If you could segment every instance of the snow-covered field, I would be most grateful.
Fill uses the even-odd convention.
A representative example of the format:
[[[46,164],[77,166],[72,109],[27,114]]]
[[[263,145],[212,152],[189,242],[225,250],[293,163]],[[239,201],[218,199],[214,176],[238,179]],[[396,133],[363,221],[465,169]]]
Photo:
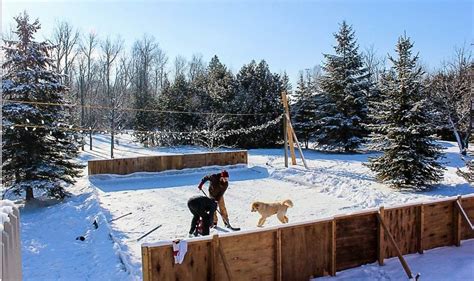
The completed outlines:
[[[22,212],[23,267],[25,280],[128,280],[141,278],[141,243],[187,236],[191,217],[186,205],[188,198],[202,193],[196,188],[204,174],[219,172],[223,167],[205,167],[205,168],[155,173],[139,173],[124,176],[110,175],[98,175],[88,178],[86,174],[71,189],[73,196],[64,203],[42,208],[31,208]],[[328,154],[305,150],[305,156],[310,169],[305,171],[301,164],[285,169],[282,149],[258,149],[249,151],[249,165],[226,166],[230,174],[230,186],[225,196],[231,224],[246,230],[255,229],[259,216],[249,211],[252,201],[275,201],[290,198],[296,206],[288,211],[289,222],[300,222],[374,207],[387,206],[465,194],[474,193],[474,189],[455,173],[457,167],[462,167],[463,163],[456,152],[457,148],[454,143],[442,142],[446,149],[446,168],[445,179],[433,189],[421,192],[397,191],[375,181],[373,173],[363,165],[372,154]],[[440,263],[446,268],[459,269],[460,265],[467,270],[474,268],[474,242],[464,242],[461,248],[434,249],[421,257],[410,255],[407,262],[417,271],[428,277],[426,271]],[[340,273],[336,280],[399,280],[404,274],[396,260],[388,260],[385,267],[371,265]],[[128,135],[120,135],[115,157],[201,152],[206,149],[191,147],[145,149],[132,142]],[[85,150],[79,160],[106,159],[109,152],[108,137],[99,135],[94,138],[94,151]],[[137,238],[159,225],[162,226],[138,243]],[[451,260],[459,259],[460,264],[451,266],[444,261],[448,253]],[[466,275],[445,275],[445,279],[422,279],[427,280],[459,280],[454,278]],[[271,217],[263,227],[280,224],[275,217]],[[131,214],[111,222],[106,222],[131,212]],[[85,241],[75,240],[78,236],[85,236]],[[98,220],[98,230],[93,225],[93,220]]]

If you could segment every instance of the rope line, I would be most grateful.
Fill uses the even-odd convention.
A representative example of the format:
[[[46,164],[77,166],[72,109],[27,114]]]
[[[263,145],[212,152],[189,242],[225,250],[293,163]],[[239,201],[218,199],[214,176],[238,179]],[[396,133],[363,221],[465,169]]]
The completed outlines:
[[[164,113],[173,114],[181,114],[204,115],[217,115],[240,116],[244,116],[267,115],[274,114],[274,112],[270,113],[233,113],[211,112],[202,112],[186,111],[166,110],[144,109],[124,107],[125,108],[114,108],[118,111],[125,111],[148,112]],[[113,107],[104,106],[98,105],[94,105],[86,104],[88,105],[70,104],[53,103],[45,102],[25,101],[11,100],[7,99],[3,99],[2,102],[5,103],[14,103],[25,104],[38,105],[53,106],[76,107],[80,107],[92,109],[114,109]]]
[[[136,130],[131,130],[135,133],[147,133],[151,134],[174,135],[185,135],[210,134],[208,133],[221,134],[213,137],[216,138],[223,138],[232,135],[249,133],[253,131],[263,130],[269,127],[278,123],[283,117],[283,115],[279,115],[278,117],[263,124],[259,125],[252,126],[247,128],[242,128],[231,130],[225,131],[221,129],[213,131],[204,130],[196,131],[158,131]],[[82,133],[87,131],[104,132],[108,132],[121,133],[123,132],[128,133],[127,130],[120,129],[116,130],[93,128],[75,127],[71,125],[69,126],[46,126],[42,125],[22,124],[15,124],[7,125],[3,124],[4,129],[26,128],[25,130],[31,129],[33,132],[37,129],[43,129],[51,131],[73,131]]]

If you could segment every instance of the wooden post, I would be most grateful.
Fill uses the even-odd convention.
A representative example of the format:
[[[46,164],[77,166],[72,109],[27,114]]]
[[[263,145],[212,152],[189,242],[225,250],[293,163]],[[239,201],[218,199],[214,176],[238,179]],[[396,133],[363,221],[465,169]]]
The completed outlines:
[[[292,165],[296,165],[296,158],[294,150],[293,135],[290,130],[291,124],[285,117],[285,122],[287,122],[287,131],[288,139],[292,161]],[[286,92],[282,92],[281,95],[282,97],[282,101],[285,109],[285,113],[288,117],[289,115],[289,109],[288,102],[286,94]]]
[[[336,275],[336,219],[333,218],[332,222],[331,223],[330,244],[329,251],[330,249],[329,258],[329,264],[330,268],[329,269],[329,273],[332,277]]]
[[[151,264],[150,263],[149,248],[147,247],[142,246],[141,248],[142,250],[142,272],[143,279],[144,281],[148,281],[152,279],[150,275]]]
[[[284,151],[285,163],[285,167],[289,168],[288,167],[288,141],[287,126],[287,122],[286,117],[282,119],[283,123],[283,127],[284,143]]]
[[[274,280],[278,281],[282,281],[282,257],[281,238],[281,230],[279,227],[276,232],[276,279]]]
[[[210,276],[211,274],[211,280],[213,281],[217,281],[217,266],[218,246],[218,236],[216,235],[214,235],[212,239],[211,246],[211,255],[210,259],[211,265],[210,270],[211,268]]]
[[[424,248],[423,244],[424,226],[424,207],[423,203],[421,203],[418,208],[417,217],[417,242],[418,252],[419,254],[423,254]]]
[[[385,250],[384,243],[384,230],[380,222],[380,220],[377,226],[378,232],[377,238],[378,238],[378,262],[380,266],[384,265],[384,248]],[[384,206],[380,207],[379,212],[381,217],[384,218]]]
[[[461,213],[459,209],[456,205],[460,202],[461,202],[461,196],[458,196],[456,201],[454,202],[453,209],[453,244],[457,246],[458,248],[461,244]]]
[[[377,213],[377,218],[378,218],[381,225],[383,226],[384,230],[389,238],[390,242],[391,240],[392,245],[395,249],[398,257],[409,279],[412,279],[413,277],[412,273],[401,252],[395,240],[387,227],[384,222],[380,214],[381,213]]]

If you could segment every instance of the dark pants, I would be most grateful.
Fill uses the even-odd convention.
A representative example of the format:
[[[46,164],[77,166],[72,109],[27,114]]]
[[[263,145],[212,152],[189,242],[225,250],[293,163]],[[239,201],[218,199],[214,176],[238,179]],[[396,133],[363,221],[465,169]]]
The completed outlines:
[[[202,235],[209,235],[209,230],[212,225],[213,221],[214,214],[217,208],[215,201],[206,197],[200,197],[198,198],[193,198],[188,201],[188,207],[193,216],[191,223],[191,227],[189,233],[193,234],[195,231],[200,218],[202,218],[203,222],[203,230]]]

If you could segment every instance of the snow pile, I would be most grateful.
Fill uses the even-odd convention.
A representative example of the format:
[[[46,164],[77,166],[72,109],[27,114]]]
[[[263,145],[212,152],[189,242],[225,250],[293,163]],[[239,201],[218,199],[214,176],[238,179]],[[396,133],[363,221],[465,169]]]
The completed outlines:
[[[22,208],[21,227],[23,266],[23,272],[24,280],[134,280],[138,279],[129,265],[120,245],[110,240],[110,230],[102,214],[102,210],[98,203],[95,193],[88,187],[86,179],[82,179],[72,188],[73,196],[61,203],[45,207],[39,207],[29,206]],[[93,224],[96,219],[98,223],[97,230]],[[126,272],[127,268],[131,275]]]
[[[13,212],[13,207],[15,206],[13,202],[8,200],[0,200],[0,235],[3,230],[3,224],[10,221],[9,216],[9,214]]]

